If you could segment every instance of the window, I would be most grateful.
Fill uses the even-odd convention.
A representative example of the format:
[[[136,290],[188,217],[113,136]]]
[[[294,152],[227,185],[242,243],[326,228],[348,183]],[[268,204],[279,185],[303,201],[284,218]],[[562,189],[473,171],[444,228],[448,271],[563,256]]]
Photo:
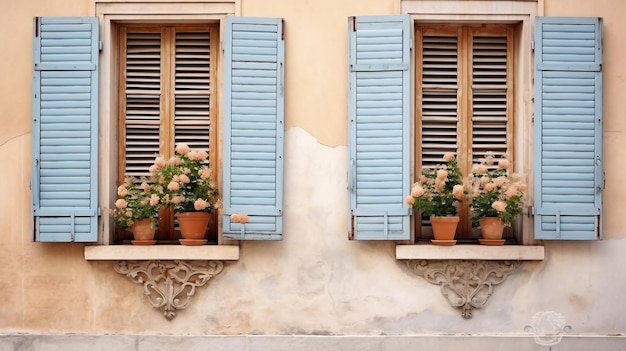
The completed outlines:
[[[411,227],[411,211],[404,202],[414,175],[422,166],[434,165],[445,151],[456,151],[464,171],[487,150],[509,154],[526,175],[529,185],[528,202],[534,205],[515,232],[524,244],[530,239],[595,240],[601,235],[602,151],[602,88],[601,18],[535,18],[527,8],[536,4],[501,1],[507,12],[499,16],[484,16],[479,8],[466,15],[448,15],[451,25],[433,25],[442,21],[436,9],[428,8],[433,18],[420,14],[422,3],[407,1],[405,11],[426,17],[423,21],[412,21],[409,15],[349,17],[349,150],[348,183],[350,198],[349,237],[358,240],[410,240],[414,230],[419,237],[422,225],[418,217]],[[535,32],[533,64],[530,35],[532,24]],[[455,1],[449,2],[440,6],[446,11],[452,13]],[[468,219],[462,234],[471,237]]]
[[[131,176],[136,177],[149,176],[148,168],[153,162],[156,155],[163,155],[166,159],[174,156],[174,145],[184,142],[194,149],[208,150],[214,181],[219,174],[216,165],[217,142],[216,107],[215,103],[217,55],[219,36],[217,25],[172,25],[121,25],[119,27],[119,59],[120,65],[119,94],[118,149],[120,154],[118,168],[118,185],[123,182],[124,177]],[[161,210],[157,238],[163,240],[177,239],[173,210]],[[208,236],[213,242],[217,242],[217,215],[213,214],[209,228],[210,232]],[[118,239],[131,239],[125,231],[118,231]]]
[[[284,36],[282,19],[225,16],[235,10],[235,3],[141,4],[142,14],[136,13],[137,3],[128,2],[116,3],[96,3],[97,17],[36,18],[34,36],[33,131],[33,216],[36,241],[73,241],[109,243],[113,231],[108,213],[100,209],[113,207],[117,182],[125,175],[141,175],[157,154],[170,155],[176,142],[185,141],[193,147],[208,147],[223,200],[222,217],[214,220],[222,225],[217,231],[223,238],[243,240],[280,240],[282,236],[282,194],[284,111]],[[165,218],[165,239],[173,239],[175,225],[170,214]],[[229,222],[232,213],[246,213],[250,221],[244,225]]]
[[[513,127],[514,72],[513,67],[514,25],[476,25],[417,25],[414,38],[416,43],[415,66],[416,78],[415,149],[413,154],[416,159],[414,174],[419,174],[422,167],[433,167],[441,163],[445,152],[454,152],[464,176],[469,174],[472,164],[477,162],[489,151],[499,157],[505,154],[513,156]],[[472,237],[472,232],[468,208],[466,203],[459,212],[461,220],[457,228],[457,238]],[[418,236],[432,238],[428,219],[415,216]]]

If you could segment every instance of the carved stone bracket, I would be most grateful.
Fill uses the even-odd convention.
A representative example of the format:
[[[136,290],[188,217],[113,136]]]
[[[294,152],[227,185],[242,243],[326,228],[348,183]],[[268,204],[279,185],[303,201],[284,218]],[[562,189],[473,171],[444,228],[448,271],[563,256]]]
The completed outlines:
[[[493,292],[494,286],[501,283],[521,265],[521,261],[498,261],[476,260],[406,260],[407,265],[412,272],[422,277],[432,284],[440,285],[441,293],[453,307],[461,309],[462,318],[471,318],[473,310],[484,307]]]
[[[162,311],[164,316],[169,320],[173,319],[178,311],[188,306],[198,287],[204,286],[210,279],[220,273],[223,269],[223,261],[185,261],[116,261],[113,266],[115,271],[120,274],[125,275],[133,282],[143,286],[144,292],[149,302],[153,307]]]

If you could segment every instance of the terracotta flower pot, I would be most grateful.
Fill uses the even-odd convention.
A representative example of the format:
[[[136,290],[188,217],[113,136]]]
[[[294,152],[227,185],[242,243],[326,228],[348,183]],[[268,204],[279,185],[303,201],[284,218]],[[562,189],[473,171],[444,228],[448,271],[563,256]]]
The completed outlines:
[[[131,242],[136,245],[142,245],[153,244],[157,241],[153,240],[154,238],[156,229],[155,220],[151,218],[144,219],[139,219],[134,221],[131,227],[131,231],[133,234],[135,240]]]
[[[497,217],[485,217],[480,220],[479,223],[481,230],[482,238],[488,240],[498,240],[502,239],[504,224],[501,218]]]
[[[456,243],[454,239],[457,226],[459,222],[459,216],[431,216],[430,219],[435,240],[433,243],[437,244],[439,243],[452,245]]]
[[[180,239],[180,243],[187,245],[200,245],[208,242],[205,238],[206,232],[210,218],[210,214],[207,212],[184,212],[176,214],[181,232],[182,239]]]

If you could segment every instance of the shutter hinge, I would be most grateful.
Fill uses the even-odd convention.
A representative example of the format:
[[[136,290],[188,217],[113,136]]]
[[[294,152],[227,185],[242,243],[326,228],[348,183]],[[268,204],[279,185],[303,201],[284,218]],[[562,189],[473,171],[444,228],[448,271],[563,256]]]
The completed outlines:
[[[532,206],[528,206],[527,214],[530,219],[535,213],[534,212],[534,207]]]
[[[281,40],[285,41],[284,40],[285,28],[285,23],[284,19],[281,19]]]
[[[220,44],[222,52],[223,50],[224,52],[224,41],[221,41]]]
[[[349,234],[349,240],[354,240],[355,222],[355,216],[353,215],[351,215],[351,230]]]
[[[356,17],[354,16],[350,17],[352,18],[352,28],[353,32],[356,32]]]
[[[103,49],[103,42],[101,41],[99,41],[99,51],[102,51]]]
[[[535,40],[531,40],[531,49],[534,53],[535,49]]]
[[[39,35],[39,17],[35,17],[35,26],[34,30],[35,34],[35,37],[38,37]]]

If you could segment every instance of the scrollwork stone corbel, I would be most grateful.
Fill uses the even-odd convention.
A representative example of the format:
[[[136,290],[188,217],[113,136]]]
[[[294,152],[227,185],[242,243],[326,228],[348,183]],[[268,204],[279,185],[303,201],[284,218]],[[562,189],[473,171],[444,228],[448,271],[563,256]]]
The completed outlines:
[[[164,316],[169,320],[175,317],[178,310],[185,309],[189,304],[197,289],[205,285],[212,278],[220,273],[223,269],[223,262],[219,261],[177,261],[115,261],[114,270],[118,273],[126,276],[133,282],[143,286],[144,293],[149,302],[153,307],[162,311]]]
[[[521,265],[520,261],[461,260],[460,260],[407,260],[406,262],[411,272],[422,277],[429,282],[439,286],[443,295],[453,307],[461,309],[462,318],[471,318],[474,309],[483,308],[492,294],[494,287],[502,282]]]

